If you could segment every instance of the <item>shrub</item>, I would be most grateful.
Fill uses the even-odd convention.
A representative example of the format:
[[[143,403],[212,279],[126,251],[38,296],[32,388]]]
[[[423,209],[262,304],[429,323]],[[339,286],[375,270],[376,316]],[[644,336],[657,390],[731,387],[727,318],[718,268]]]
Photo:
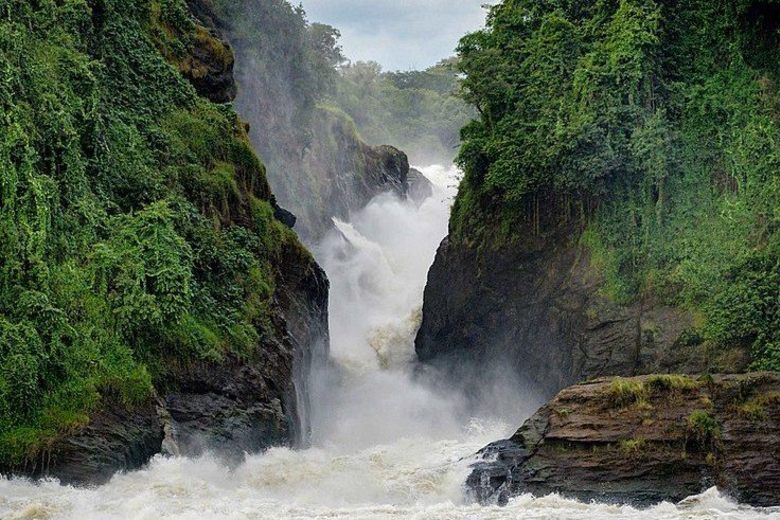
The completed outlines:
[[[632,380],[628,380],[621,378],[615,378],[610,384],[607,391],[607,396],[616,407],[625,407],[636,404],[643,404],[647,402],[648,394],[647,389],[641,381]]]
[[[702,410],[696,410],[690,414],[687,420],[688,432],[699,446],[711,448],[715,446],[720,440],[722,431],[719,423],[709,412]]]

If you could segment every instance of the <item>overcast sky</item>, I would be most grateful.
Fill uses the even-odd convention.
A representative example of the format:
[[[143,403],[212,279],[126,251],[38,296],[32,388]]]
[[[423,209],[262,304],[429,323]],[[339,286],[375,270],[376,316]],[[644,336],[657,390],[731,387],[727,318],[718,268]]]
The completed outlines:
[[[496,2],[489,0],[301,0],[310,21],[326,23],[336,27],[342,32],[342,46],[347,57],[353,61],[377,61],[387,70],[423,69],[452,54],[461,36],[484,26],[485,14],[482,4]]]

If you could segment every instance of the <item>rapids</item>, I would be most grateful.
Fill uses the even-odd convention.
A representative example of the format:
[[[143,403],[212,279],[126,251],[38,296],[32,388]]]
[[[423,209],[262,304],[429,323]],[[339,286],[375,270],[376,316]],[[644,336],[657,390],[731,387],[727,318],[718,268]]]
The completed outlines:
[[[457,180],[456,170],[433,166],[422,170],[435,186],[433,196],[422,202],[405,201],[389,194],[379,196],[347,222],[336,221],[334,230],[316,249],[316,255],[331,279],[331,363],[318,369],[312,382],[312,447],[305,450],[276,449],[248,457],[242,465],[232,469],[213,457],[189,458],[156,457],[144,470],[115,476],[108,485],[90,489],[67,488],[52,480],[38,484],[22,480],[0,479],[0,519],[343,519],[626,519],[671,520],[725,518],[729,519],[780,518],[780,509],[758,510],[733,504],[714,489],[677,505],[663,504],[642,512],[630,507],[580,503],[555,496],[536,498],[525,496],[512,500],[507,507],[484,507],[471,503],[463,486],[474,453],[489,442],[508,436],[536,406],[517,389],[513,413],[487,409],[481,417],[471,417],[457,393],[432,388],[415,370],[413,340],[419,324],[426,275],[441,239],[446,235],[449,209]]]

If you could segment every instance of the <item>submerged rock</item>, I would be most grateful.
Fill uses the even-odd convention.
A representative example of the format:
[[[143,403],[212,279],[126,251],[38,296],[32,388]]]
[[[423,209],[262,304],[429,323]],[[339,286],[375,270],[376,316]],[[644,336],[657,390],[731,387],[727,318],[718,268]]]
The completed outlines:
[[[481,451],[484,461],[476,464],[467,484],[480,502],[504,504],[510,497],[525,493],[540,495],[555,493],[586,501],[592,500],[648,506],[663,501],[678,501],[714,486],[740,502],[758,506],[780,506],[780,375],[770,373],[692,378],[681,376],[647,376],[628,379],[600,379],[565,389],[527,421],[511,439],[494,443]]]

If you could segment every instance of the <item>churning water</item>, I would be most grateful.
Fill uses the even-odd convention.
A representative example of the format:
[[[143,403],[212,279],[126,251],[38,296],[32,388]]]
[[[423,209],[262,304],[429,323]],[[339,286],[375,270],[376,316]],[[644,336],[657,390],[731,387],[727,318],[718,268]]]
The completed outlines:
[[[434,195],[423,201],[407,201],[388,194],[378,197],[347,222],[336,221],[336,228],[320,245],[317,254],[332,281],[331,304],[332,364],[317,371],[312,386],[312,448],[305,450],[274,449],[260,455],[249,456],[244,464],[232,469],[208,456],[195,459],[157,457],[144,470],[117,476],[107,485],[92,489],[64,487],[53,481],[35,484],[23,480],[0,480],[0,519],[353,519],[634,519],[662,520],[726,518],[733,519],[780,518],[780,510],[757,510],[733,504],[713,490],[678,505],[664,504],[642,512],[628,507],[585,504],[552,496],[544,498],[518,497],[506,507],[483,507],[469,502],[463,489],[472,454],[491,441],[506,437],[531,410],[532,405],[519,390],[514,416],[470,418],[456,393],[433,390],[414,376],[413,338],[420,321],[423,287],[439,241],[446,235],[449,208],[456,180],[456,171],[434,166],[423,171],[435,183]]]

